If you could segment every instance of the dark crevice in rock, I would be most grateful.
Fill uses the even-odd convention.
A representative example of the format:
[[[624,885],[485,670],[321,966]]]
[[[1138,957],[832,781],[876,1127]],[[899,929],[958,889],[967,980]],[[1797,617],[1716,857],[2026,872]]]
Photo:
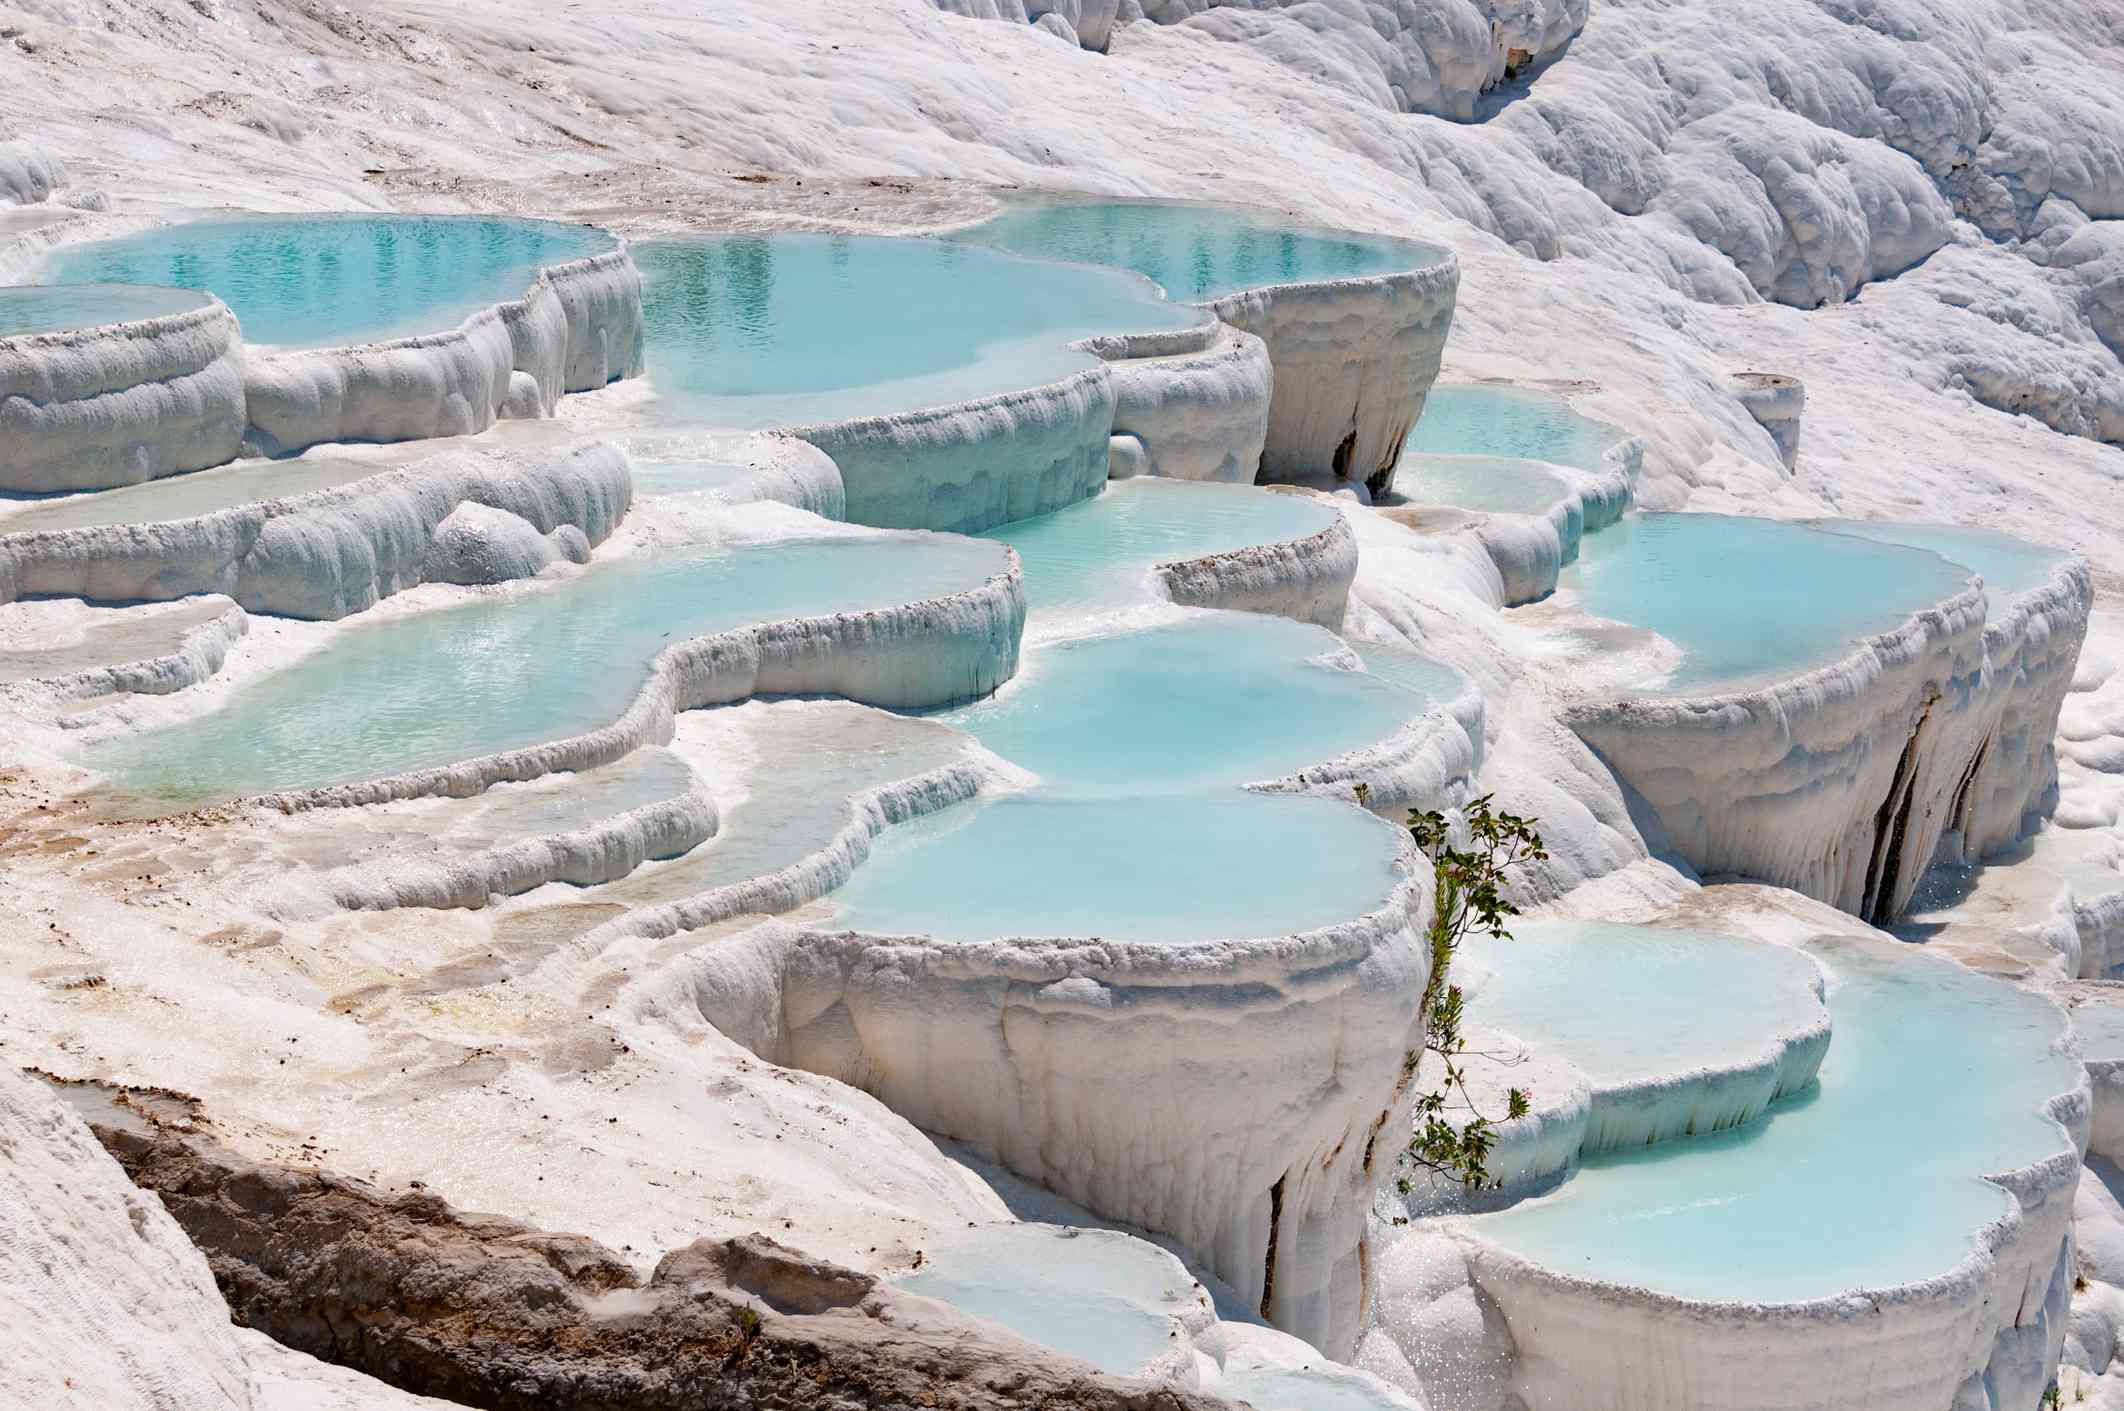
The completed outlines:
[[[366,1373],[408,1391],[490,1411],[898,1411],[1218,1411],[1234,1403],[1166,1384],[1110,1376],[860,1272],[808,1257],[761,1234],[695,1242],[666,1254],[646,1280],[622,1257],[585,1236],[550,1233],[504,1217],[457,1211],[431,1192],[396,1194],[319,1169],[254,1162],[228,1149],[192,1121],[160,1121],[155,1105],[98,1085],[69,1085],[68,1098],[136,1184],[156,1193],[206,1258],[236,1321],[301,1351]]]
[[[1264,1267],[1263,1290],[1259,1307],[1260,1315],[1266,1320],[1273,1322],[1271,1311],[1273,1299],[1283,1197],[1286,1175],[1273,1184],[1269,1191],[1270,1209],[1269,1227]]]
[[[1869,863],[1861,914],[1870,925],[1887,925],[1899,909],[1898,896],[1910,817],[1915,801],[1917,768],[1921,738],[1932,711],[1932,701],[1928,700],[1913,726],[1899,758],[1890,787],[1875,816],[1873,853]]]

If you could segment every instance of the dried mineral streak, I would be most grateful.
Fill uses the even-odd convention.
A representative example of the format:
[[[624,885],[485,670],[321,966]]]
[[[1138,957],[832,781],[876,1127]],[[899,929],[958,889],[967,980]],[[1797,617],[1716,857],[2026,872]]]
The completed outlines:
[[[1868,641],[1835,663],[1771,686],[1691,699],[1635,698],[1570,706],[1564,718],[1656,811],[1674,844],[1700,873],[1746,875],[1786,886],[1878,923],[1898,916],[1946,837],[1953,855],[1980,855],[2016,838],[2055,787],[2051,740],[2092,604],[2092,574],[2083,559],[2062,561],[2044,586],[2009,600],[1987,625],[1984,589],[1974,585]]]
[[[469,503],[523,520],[526,534],[556,538],[555,556],[562,557],[578,530],[585,547],[605,542],[632,502],[631,472],[623,454],[599,442],[581,442],[546,452],[452,451],[340,487],[160,523],[99,526],[0,534],[0,604],[28,595],[61,595],[102,602],[157,601],[203,593],[226,593],[248,611],[335,621],[449,569],[452,555],[436,553],[439,532]]]
[[[0,489],[45,492],[107,488],[220,464],[237,455],[245,424],[245,367],[236,319],[218,299],[200,294],[197,307],[154,317],[75,329],[0,337]]]
[[[549,417],[563,393],[590,391],[644,371],[644,331],[640,275],[623,241],[613,250],[542,269],[523,298],[479,311],[448,332],[343,348],[292,351],[251,357],[244,377],[248,447],[257,454],[286,455],[326,441],[387,442],[476,433],[505,417]]]

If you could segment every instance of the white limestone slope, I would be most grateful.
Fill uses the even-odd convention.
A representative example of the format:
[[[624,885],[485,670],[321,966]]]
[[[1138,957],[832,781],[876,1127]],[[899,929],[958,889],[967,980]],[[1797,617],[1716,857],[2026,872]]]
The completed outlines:
[[[554,556],[574,558],[610,537],[632,500],[627,458],[607,444],[582,440],[539,449],[457,449],[342,486],[166,522],[0,533],[0,603],[31,595],[58,594],[100,601],[158,600],[214,592],[227,594],[249,611],[328,620],[356,613],[435,574],[451,582],[464,575],[448,553],[453,518],[468,503],[510,516],[534,537],[561,536],[572,551]],[[505,567],[509,556],[485,556],[489,569]]]
[[[0,490],[48,492],[105,488],[220,464],[237,455],[245,421],[245,365],[236,320],[219,300],[204,296],[196,308],[152,318],[48,333],[0,336]]]
[[[136,1188],[72,1110],[42,1082],[0,1064],[0,1361],[0,1383],[11,1406],[49,1411],[412,1411],[445,1406],[288,1351],[234,1325],[205,1261],[156,1196]]]
[[[1878,922],[1899,915],[1945,840],[1950,859],[1976,859],[2017,839],[2052,790],[2051,741],[2093,600],[2087,564],[2066,560],[2043,586],[1994,606],[1987,622],[1984,590],[1968,588],[1824,667],[1764,687],[1686,698],[1643,696],[1584,700],[1565,707],[1564,719],[1657,814],[1674,847],[1700,872],[1764,878]]]

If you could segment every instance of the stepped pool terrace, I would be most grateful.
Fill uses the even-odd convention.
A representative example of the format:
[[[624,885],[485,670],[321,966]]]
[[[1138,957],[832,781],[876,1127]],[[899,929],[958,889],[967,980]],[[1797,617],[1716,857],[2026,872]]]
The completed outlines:
[[[862,612],[954,598],[1012,573],[1011,555],[1001,546],[948,536],[842,535],[719,545],[596,566],[565,581],[476,598],[447,608],[354,624],[313,653],[234,692],[226,703],[197,719],[111,740],[88,750],[83,760],[123,791],[178,803],[314,788],[441,766],[582,735],[619,722],[644,691],[659,653],[691,639],[758,624]],[[1009,673],[1016,656],[1015,627],[997,637],[979,613],[945,611],[944,630],[931,645],[936,681],[917,681],[926,664],[913,660],[882,668],[877,688],[890,704],[923,703],[979,695]],[[943,643],[954,630],[966,632],[978,669]]]
[[[1788,522],[1721,515],[1656,513],[1631,516],[1584,542],[1578,561],[1559,580],[1584,612],[1654,631],[1683,650],[1681,662],[1671,673],[1635,689],[1673,695],[1733,690],[1797,675],[1838,661],[1867,638],[1897,629],[1914,614],[1939,605],[1968,587],[1970,571],[1931,552],[1897,543],[1879,543]]]
[[[1200,329],[1208,315],[1164,301],[1148,283],[1121,273],[1024,259],[946,241],[784,232],[644,241],[633,249],[643,276],[648,360],[657,420],[745,428],[789,427],[899,414],[1023,391],[1100,366],[1099,357],[1070,345],[1089,338]]]
[[[1425,453],[1405,457],[1396,483],[1404,494],[1428,504],[1441,504],[1478,512],[1543,516],[1572,497],[1576,488],[1561,474],[1540,461],[1497,456]]]
[[[306,494],[349,484],[397,468],[395,463],[369,458],[315,452],[290,460],[249,459],[184,475],[173,476],[99,492],[30,501],[15,507],[0,499],[0,535],[174,521],[277,498]]]
[[[1779,1099],[1761,1119],[1724,1131],[1587,1157],[1580,1172],[1554,1194],[1466,1222],[1471,1236],[1579,1283],[1637,1288],[1697,1303],[1797,1304],[1862,1290],[1883,1291],[1942,1279],[1998,1239],[2016,1198],[1992,1179],[2070,1158],[2074,1142],[2052,1105],[2082,1086],[2078,1065],[2062,1048],[2065,1018],[2049,1000],[1948,963],[1875,940],[1831,939],[1802,948],[1823,967],[1835,1034],[1814,1086]]]
[[[1203,613],[1172,624],[1052,642],[1026,654],[1018,677],[994,696],[937,717],[1041,778],[1045,790],[1077,796],[1167,794],[1274,779],[1326,759],[1382,742],[1438,701],[1355,669],[1339,639],[1320,628],[1257,614]]]
[[[1577,413],[1564,397],[1539,390],[1498,385],[1441,383],[1432,386],[1421,417],[1407,438],[1406,451],[1420,455],[1485,456],[1547,462],[1587,471],[1601,471],[1608,452],[1626,438],[1617,429]],[[1402,486],[1411,497],[1428,498],[1425,483]]]
[[[1150,280],[1175,301],[1204,304],[1252,288],[1383,276],[1438,264],[1449,257],[1441,248],[1387,236],[1330,230],[1258,210],[1178,202],[1078,201],[1046,199],[1014,201],[1003,213],[983,223],[947,234],[946,239],[1010,251],[1019,255],[1129,270]]]
[[[2002,608],[2007,600],[2037,590],[2051,581],[2057,570],[2074,556],[2069,552],[1979,528],[1931,524],[1845,520],[1812,521],[1813,526],[1829,532],[1928,551],[1975,572],[1983,579],[1990,611]]]
[[[207,307],[212,297],[194,290],[129,283],[99,283],[64,286],[30,286],[0,287],[0,339],[63,332],[171,316]]]
[[[984,532],[984,537],[1012,544],[1024,564],[1028,605],[1039,631],[1162,597],[1152,570],[1158,565],[1303,539],[1329,529],[1340,516],[1333,505],[1317,499],[1241,486],[1139,478],[1111,482],[1095,496],[1050,514]]]
[[[592,227],[500,216],[328,215],[245,215],[182,222],[115,239],[60,247],[48,255],[35,273],[44,284],[120,283],[165,285],[212,292],[236,314],[246,342],[254,348],[314,349],[448,331],[479,310],[522,297],[542,269],[619,248],[613,237]]]
[[[1295,796],[1254,797],[1237,792],[1116,799],[1056,797],[1037,792],[960,806],[888,832],[849,883],[834,894],[836,926],[879,936],[923,936],[946,943],[978,943],[1005,937],[1080,938],[1165,945],[1301,934],[1384,909],[1401,883],[1401,830],[1341,801]],[[1304,868],[1288,865],[1294,839],[1322,853]]]

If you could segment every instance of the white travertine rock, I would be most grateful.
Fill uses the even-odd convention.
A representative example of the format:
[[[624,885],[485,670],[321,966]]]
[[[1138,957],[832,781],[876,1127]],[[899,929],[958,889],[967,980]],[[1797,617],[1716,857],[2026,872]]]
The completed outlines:
[[[1741,372],[1733,375],[1733,392],[1743,406],[1771,437],[1787,470],[1797,469],[1802,417],[1805,403],[1804,387],[1799,379],[1783,374],[1763,372]]]
[[[839,469],[846,493],[846,515],[851,522],[880,527],[972,532],[1059,509],[1096,494],[1107,479],[1116,400],[1112,376],[1103,364],[1048,385],[940,408],[797,428],[793,433],[825,452]]]
[[[1355,1345],[1364,1295],[1364,1226],[1373,1187],[1394,1148],[1374,1139],[1406,1125],[1410,1094],[1401,1073],[1427,962],[1414,928],[1429,899],[1428,878],[1413,872],[1384,910],[1342,925],[1280,939],[1175,945],[1006,940],[964,945],[767,925],[691,954],[675,984],[703,1018],[771,1061],[859,1083],[917,1126],[951,1135],[1015,1172],[1108,1218],[1171,1235],[1273,1322],[1336,1355]]]
[[[532,524],[516,514],[468,501],[459,505],[434,529],[432,541],[419,569],[422,581],[472,586],[493,584],[533,576],[552,563],[567,557]]]
[[[1674,845],[1700,873],[1760,877],[1877,922],[1898,916],[1945,839],[1951,858],[1979,858],[2018,837],[2055,786],[2051,739],[2094,599],[2087,563],[2073,559],[2060,565],[2045,586],[1994,607],[1987,623],[1984,590],[1972,587],[1863,644],[1843,660],[1773,686],[1697,698],[1632,698],[1567,705],[1563,717],[1655,811]]]
[[[1145,18],[1164,24],[1184,23],[1220,38],[1250,43],[1282,61],[1349,88],[1390,109],[1472,120],[1482,94],[1561,53],[1587,22],[1590,0],[1363,0],[1333,5],[1304,0],[1139,0]]]
[[[1115,350],[1099,349],[1108,359],[1114,394],[1113,434],[1135,439],[1129,474],[1150,474],[1177,479],[1253,484],[1269,432],[1274,378],[1270,353],[1260,338],[1221,323],[1213,327],[1209,343],[1201,351],[1163,356],[1146,353],[1140,361],[1128,351],[1131,339]]]
[[[236,456],[243,432],[245,361],[235,318],[219,300],[203,295],[197,308],[153,318],[56,332],[0,337],[0,489],[41,493],[108,488],[220,464]]]
[[[1363,484],[1375,496],[1391,488],[1401,451],[1437,375],[1460,281],[1458,261],[1448,257],[1417,269],[1393,274],[1242,290],[1206,304],[1222,321],[1262,339],[1275,372],[1269,423],[1261,460],[1261,479],[1304,480],[1324,470]]]
[[[0,142],[0,205],[32,205],[47,201],[55,192],[69,183],[65,164],[37,145],[19,140]]]
[[[1287,617],[1340,631],[1346,612],[1349,587],[1357,572],[1358,546],[1347,520],[1338,515],[1329,526],[1303,539],[1256,546],[1157,565],[1154,571],[1170,600],[1184,606],[1252,611]]]
[[[210,592],[226,593],[249,611],[329,620],[355,613],[422,580],[437,531],[460,506],[470,502],[519,517],[544,536],[571,525],[592,545],[608,538],[631,503],[631,474],[625,456],[601,442],[580,442],[550,451],[455,450],[340,487],[159,523],[36,531],[0,536],[0,602],[35,594],[61,594],[99,601],[157,600]]]
[[[563,393],[593,390],[644,370],[640,273],[623,247],[543,269],[522,298],[474,313],[451,331],[368,345],[252,355],[245,369],[246,445],[256,454],[284,455],[327,441],[397,441],[476,433],[504,417],[549,416]],[[528,375],[538,394],[534,405],[520,376]]]

